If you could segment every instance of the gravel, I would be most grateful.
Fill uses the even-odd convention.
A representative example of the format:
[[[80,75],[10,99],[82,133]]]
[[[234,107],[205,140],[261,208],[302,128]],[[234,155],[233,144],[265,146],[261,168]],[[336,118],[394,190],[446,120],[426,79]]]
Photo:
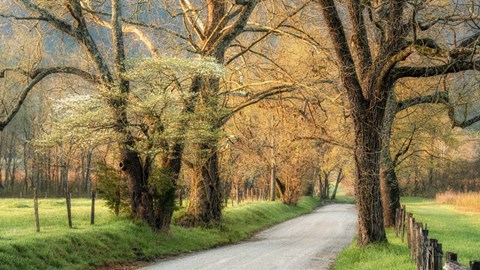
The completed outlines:
[[[257,234],[249,240],[235,245],[226,246],[157,262],[143,269],[147,270],[210,269],[239,269],[252,270],[259,269],[263,270],[274,269],[329,269],[337,254],[351,242],[356,232],[357,216],[354,205],[348,204],[331,204],[320,208],[309,214],[279,224]]]

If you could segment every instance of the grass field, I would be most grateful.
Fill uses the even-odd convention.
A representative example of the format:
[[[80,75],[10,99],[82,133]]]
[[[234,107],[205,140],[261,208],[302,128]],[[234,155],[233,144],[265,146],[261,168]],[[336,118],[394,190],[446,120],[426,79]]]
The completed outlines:
[[[287,206],[277,202],[247,202],[239,206],[225,208],[222,228],[216,229],[172,227],[172,233],[168,235],[153,232],[144,224],[112,215],[101,200],[97,202],[95,226],[90,226],[90,201],[86,199],[72,199],[73,229],[68,229],[65,202],[61,199],[40,199],[39,205],[41,232],[36,234],[32,200],[20,199],[0,199],[0,269],[90,269],[107,264],[151,259],[161,256],[167,256],[212,247],[217,245],[235,242],[246,238],[258,230],[296,216],[310,212],[320,204],[319,199],[304,196],[296,206]]]
[[[449,251],[458,253],[460,262],[464,264],[468,264],[469,260],[480,259],[480,217],[480,213],[476,212],[463,212],[456,209],[451,205],[438,204],[433,200],[418,198],[403,198],[401,203],[407,205],[407,212],[412,212],[417,221],[427,223],[430,237],[437,239],[442,243],[444,252]],[[400,239],[395,237],[392,228],[387,231],[388,244],[383,244],[371,246],[365,249],[359,249],[354,242],[340,254],[335,263],[334,269],[339,270],[347,269],[370,270],[386,269],[405,270],[412,270],[416,269],[414,262],[410,260],[409,253],[406,243],[401,243]]]
[[[473,192],[463,193],[448,191],[447,192],[436,194],[436,202],[444,204],[450,204],[461,210],[470,211],[476,211],[480,212],[480,192]]]

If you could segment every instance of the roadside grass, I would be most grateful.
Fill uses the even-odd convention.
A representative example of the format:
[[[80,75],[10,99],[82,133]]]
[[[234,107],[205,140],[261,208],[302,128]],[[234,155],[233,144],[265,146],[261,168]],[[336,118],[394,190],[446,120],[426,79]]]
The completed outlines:
[[[438,239],[443,246],[443,250],[457,253],[460,263],[467,265],[470,260],[476,259],[480,259],[480,244],[477,239],[480,239],[480,213],[470,212],[464,212],[457,210],[452,206],[439,204],[433,200],[421,198],[402,198],[402,204],[406,204],[407,212],[412,212],[416,220],[427,224],[430,238]],[[387,233],[388,243],[375,245],[362,249],[356,246],[356,240],[342,252],[337,258],[333,267],[336,270],[350,269],[371,270],[385,269],[406,270],[413,270],[417,268],[414,263],[410,258],[409,252],[406,241],[402,244],[400,238],[396,238],[393,229],[387,229]]]
[[[343,194],[338,194],[335,199],[334,202],[340,203],[344,203],[355,204],[356,202],[354,197],[352,196],[347,195]]]
[[[224,210],[224,219],[220,228],[213,229],[201,228],[186,228],[173,226],[170,234],[155,233],[142,223],[133,221],[122,217],[116,217],[109,212],[102,200],[97,201],[95,226],[90,226],[90,199],[72,199],[73,229],[68,229],[66,215],[66,207],[63,199],[40,199],[39,205],[41,232],[36,234],[32,200],[22,199],[0,199],[0,269],[91,269],[110,264],[146,260],[204,249],[245,239],[261,229],[294,217],[308,213],[320,205],[320,201],[313,197],[303,197],[296,206],[286,206],[279,202],[247,202],[238,206],[229,207]]]

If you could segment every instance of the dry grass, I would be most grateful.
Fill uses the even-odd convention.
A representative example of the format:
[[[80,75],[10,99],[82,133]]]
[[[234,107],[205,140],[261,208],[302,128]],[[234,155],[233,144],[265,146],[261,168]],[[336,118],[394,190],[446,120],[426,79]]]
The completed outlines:
[[[449,191],[445,192],[436,194],[436,203],[449,204],[453,205],[457,208],[468,211],[476,211],[480,212],[480,192],[470,192],[464,193]]]

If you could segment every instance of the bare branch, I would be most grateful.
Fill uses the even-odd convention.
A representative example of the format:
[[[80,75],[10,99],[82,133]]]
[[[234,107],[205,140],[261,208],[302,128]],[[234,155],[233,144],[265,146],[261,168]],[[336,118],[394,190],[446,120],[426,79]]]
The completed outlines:
[[[2,131],[13,119],[20,109],[26,98],[32,89],[40,82],[45,78],[50,75],[59,73],[70,74],[78,76],[90,82],[97,82],[98,78],[94,76],[87,72],[81,70],[77,68],[69,67],[54,67],[52,68],[45,68],[39,69],[29,74],[32,79],[33,80],[29,82],[28,86],[23,89],[18,98],[11,111],[6,114],[0,122],[0,131]],[[4,75],[5,71],[1,71],[0,74]],[[4,78],[1,75],[0,78]]]
[[[354,148],[355,147],[346,143],[340,142],[330,138],[328,138],[317,136],[312,136],[310,137],[296,137],[294,140],[294,141],[299,140],[307,140],[316,141],[333,145],[341,147],[349,150],[353,150]]]
[[[47,75],[58,73],[70,74],[75,75],[82,78],[87,81],[93,83],[99,83],[100,79],[99,77],[83,70],[75,67],[50,67],[48,68],[39,68],[32,71],[27,71],[23,69],[17,68],[6,68],[0,71],[0,78],[4,78],[6,72],[9,71],[13,72],[17,72],[32,79],[34,79],[38,76],[43,73],[48,73]]]
[[[423,96],[413,98],[398,102],[397,105],[396,113],[416,105],[423,104],[441,104],[450,105],[449,95],[447,91],[442,91],[431,95]]]
[[[362,12],[363,10],[359,0],[348,0],[347,4],[350,20],[353,28],[352,31],[351,43],[353,48],[354,53],[358,60],[358,69],[357,73],[363,78],[370,68],[372,64],[372,58],[368,41],[368,37],[364,20]]]
[[[457,121],[454,117],[454,115],[450,115],[450,117],[453,123],[453,127],[467,128],[468,127],[480,121],[480,114],[478,115],[476,115],[476,116],[464,121]]]
[[[247,25],[244,31],[247,32],[253,32],[264,33],[269,32],[276,33],[280,35],[289,36],[303,41],[309,44],[317,47],[322,45],[318,42],[307,33],[299,29],[289,25],[282,25],[278,28],[274,28],[258,24],[253,24],[251,25]],[[290,28],[295,30],[301,33],[302,35],[295,33],[279,29],[281,28]],[[304,35],[306,36],[301,36]]]
[[[19,0],[28,10],[33,11],[39,14],[40,16],[40,20],[46,21],[51,24],[56,28],[61,31],[69,35],[77,37],[78,33],[74,27],[66,22],[62,20],[46,10],[28,0]]]
[[[224,124],[236,113],[265,99],[274,96],[279,95],[283,93],[292,92],[298,89],[292,84],[285,84],[287,85],[282,85],[273,87],[267,90],[257,94],[251,97],[245,102],[238,106],[233,109],[220,120],[221,123]]]
[[[405,66],[394,68],[392,72],[393,77],[395,80],[400,78],[411,77],[417,78],[424,77],[430,77],[437,76],[450,73],[455,73],[468,70],[480,70],[480,60],[476,61],[466,61],[458,60],[454,62],[442,65],[422,67]]]
[[[250,50],[252,48],[261,41],[268,37],[268,36],[276,30],[280,28],[289,18],[291,18],[297,14],[311,3],[311,0],[310,0],[291,13],[282,20],[274,27],[273,27],[269,30],[263,35],[256,40],[251,43],[246,49],[235,55],[230,58],[227,62],[229,63],[236,59],[236,58],[240,57]]]
[[[458,16],[452,15],[450,16],[442,17],[431,20],[432,21],[418,23],[418,26],[420,30],[425,31],[438,24],[438,23],[457,22],[465,22],[475,20],[480,20],[480,16]]]
[[[250,0],[243,8],[237,19],[234,23],[232,27],[231,27],[226,31],[217,39],[215,41],[211,47],[218,51],[224,51],[231,43],[236,37],[242,33],[247,23],[248,18],[249,18],[257,4],[258,4],[259,0]]]
[[[397,163],[400,157],[408,152],[409,149],[412,143],[414,135],[417,129],[415,126],[414,127],[410,136],[408,140],[405,140],[399,150],[396,154],[392,162],[394,168],[398,165]]]
[[[200,17],[197,12],[195,8],[193,8],[193,7],[189,0],[179,0],[180,4],[182,8],[184,16],[194,30],[195,32],[201,40],[205,39],[204,31],[205,33],[205,28],[203,24],[200,19]]]
[[[350,50],[345,32],[342,26],[342,22],[336,8],[335,2],[332,0],[319,0],[318,2],[322,8],[323,17],[325,18],[325,22],[328,28],[331,39],[334,46],[335,53],[338,60],[341,79],[344,87],[350,91],[347,91],[350,102],[358,107],[363,109],[366,102],[358,78],[353,58]]]
[[[163,32],[187,42],[195,51],[199,50],[198,46],[197,46],[192,42],[191,38],[184,36],[177,32],[164,27],[159,26],[152,23],[147,23],[136,20],[121,18],[123,25],[123,31],[126,33],[131,33],[137,35],[142,42],[146,45],[150,52],[154,55],[158,54],[157,50],[148,36],[139,28],[145,28],[149,29]],[[111,29],[111,24],[107,20],[111,20],[111,15],[110,13],[98,11],[83,7],[83,9],[89,13],[93,17],[93,21],[103,26]],[[106,17],[106,20],[103,19],[100,16]]]

